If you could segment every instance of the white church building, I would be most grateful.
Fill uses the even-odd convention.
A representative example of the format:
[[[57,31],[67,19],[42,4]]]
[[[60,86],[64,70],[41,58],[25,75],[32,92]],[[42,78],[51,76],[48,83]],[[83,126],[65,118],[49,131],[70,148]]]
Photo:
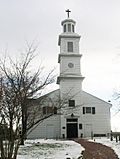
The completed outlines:
[[[81,65],[80,61],[82,56],[79,51],[79,47],[80,35],[75,32],[75,26],[76,22],[72,19],[69,18],[69,10],[67,19],[63,20],[61,23],[64,32],[59,35],[58,44],[60,47],[60,53],[58,56],[58,62],[60,65],[60,73],[57,79],[57,85],[58,83],[60,88],[46,95],[51,99],[56,103],[54,115],[44,120],[34,127],[30,134],[29,132],[28,138],[74,138],[83,137],[100,136],[104,136],[108,135],[111,131],[110,116],[110,112],[111,104],[100,99],[82,90],[82,83],[84,79],[81,73]],[[47,114],[47,111],[51,110],[47,108],[46,104],[43,108],[43,115]]]

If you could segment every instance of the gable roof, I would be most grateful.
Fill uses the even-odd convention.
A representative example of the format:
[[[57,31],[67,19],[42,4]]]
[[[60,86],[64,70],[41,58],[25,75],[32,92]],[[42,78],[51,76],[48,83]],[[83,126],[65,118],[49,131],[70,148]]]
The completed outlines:
[[[102,103],[108,105],[110,107],[112,107],[112,104],[105,101],[89,93],[85,91],[82,91],[82,96],[83,102],[87,104],[87,102],[90,103],[94,103],[101,104]],[[52,98],[53,97],[54,99],[55,96],[60,94],[60,89],[56,89],[56,90],[50,92],[36,99],[36,100],[40,101],[38,100],[42,100],[40,99],[46,97],[51,97]]]
[[[87,97],[87,100],[90,100],[88,101],[93,100],[91,101],[97,103],[101,102],[109,106],[110,108],[112,105],[112,104],[105,101],[87,92],[83,91],[82,92],[84,102],[85,102]]]

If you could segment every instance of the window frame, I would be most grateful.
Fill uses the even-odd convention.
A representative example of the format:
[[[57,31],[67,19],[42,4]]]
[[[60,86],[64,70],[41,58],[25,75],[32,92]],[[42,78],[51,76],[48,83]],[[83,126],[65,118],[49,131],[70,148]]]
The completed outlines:
[[[75,100],[69,100],[68,103],[69,107],[75,107]]]
[[[73,42],[69,41],[67,43],[67,51],[69,52],[73,52]]]
[[[57,114],[57,107],[44,106],[43,105],[42,110],[43,115],[52,114]]]
[[[92,107],[85,107],[85,113],[87,114],[91,114],[92,113],[91,108]]]
[[[96,108],[94,107],[83,107],[83,114],[94,114],[92,115],[96,114]],[[88,111],[88,109],[89,109],[89,110]]]
[[[66,121],[67,123],[71,123],[76,122],[77,124],[78,120],[77,118],[67,118]]]

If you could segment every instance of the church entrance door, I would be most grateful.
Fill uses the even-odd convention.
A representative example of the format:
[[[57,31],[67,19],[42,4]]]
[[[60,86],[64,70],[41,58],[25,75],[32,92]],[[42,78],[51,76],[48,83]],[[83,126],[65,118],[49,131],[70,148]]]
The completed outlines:
[[[77,138],[78,136],[78,119],[67,119],[67,138]]]

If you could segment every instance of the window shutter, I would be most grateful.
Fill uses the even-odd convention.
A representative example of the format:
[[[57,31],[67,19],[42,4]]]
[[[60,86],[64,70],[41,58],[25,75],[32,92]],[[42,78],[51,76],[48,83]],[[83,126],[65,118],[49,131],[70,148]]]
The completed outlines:
[[[54,114],[57,114],[57,107],[54,107]]]
[[[82,129],[82,124],[79,124],[79,129]]]
[[[85,107],[83,107],[83,114],[85,114]]]
[[[92,114],[95,114],[95,107],[92,107]]]
[[[46,107],[41,108],[43,109],[43,114],[46,114]]]

